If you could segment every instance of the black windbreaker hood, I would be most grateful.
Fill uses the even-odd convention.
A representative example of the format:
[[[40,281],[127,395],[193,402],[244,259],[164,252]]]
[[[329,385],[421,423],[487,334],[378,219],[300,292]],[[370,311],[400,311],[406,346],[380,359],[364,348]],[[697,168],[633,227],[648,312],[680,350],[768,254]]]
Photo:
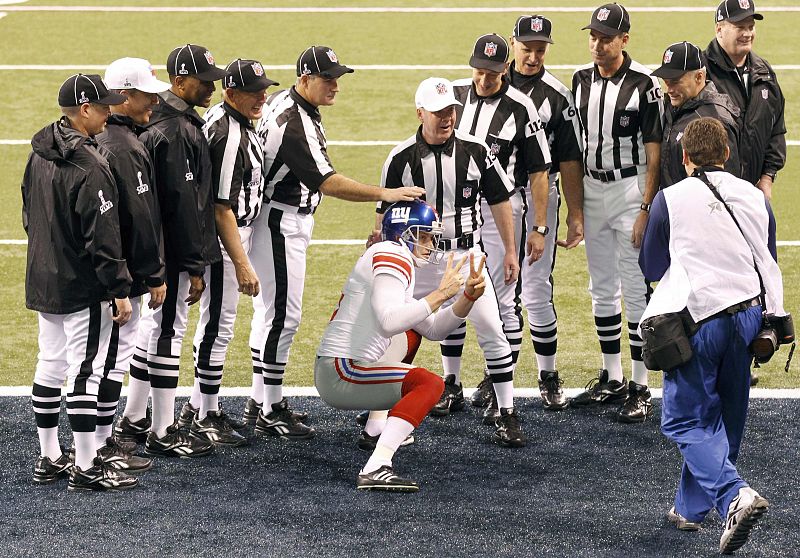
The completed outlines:
[[[77,150],[85,143],[91,139],[78,131],[68,126],[61,120],[47,126],[35,134],[31,142],[33,151],[46,160],[55,161],[61,160],[65,161],[69,161]]]

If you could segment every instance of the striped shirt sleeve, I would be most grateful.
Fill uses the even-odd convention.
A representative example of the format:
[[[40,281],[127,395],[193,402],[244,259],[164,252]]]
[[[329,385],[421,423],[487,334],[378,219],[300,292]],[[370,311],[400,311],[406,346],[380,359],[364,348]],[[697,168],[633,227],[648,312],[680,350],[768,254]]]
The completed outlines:
[[[323,130],[317,123],[300,109],[287,120],[282,143],[279,150],[279,156],[292,172],[309,191],[316,192],[325,179],[332,175],[335,171],[327,153],[326,143]]]
[[[647,143],[655,142],[659,143],[662,141],[664,111],[663,96],[657,78],[650,76],[645,83],[641,105],[640,129],[642,134],[642,142]]]
[[[372,262],[373,276],[381,274],[387,274],[399,279],[406,288],[410,285],[412,277],[412,262],[407,258],[395,252],[377,251],[373,256]]]

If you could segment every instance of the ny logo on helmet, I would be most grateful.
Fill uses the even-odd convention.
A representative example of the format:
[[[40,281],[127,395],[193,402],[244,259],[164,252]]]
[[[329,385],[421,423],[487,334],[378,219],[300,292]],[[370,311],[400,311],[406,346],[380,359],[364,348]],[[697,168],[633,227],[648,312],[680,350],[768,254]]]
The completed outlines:
[[[664,53],[663,62],[665,64],[669,64],[671,61],[674,53],[670,50],[668,50]]]
[[[603,8],[598,11],[597,16],[597,20],[600,21],[606,21],[608,18],[610,14],[610,10],[606,8]]]
[[[392,207],[390,218],[392,223],[407,223],[410,217],[411,207]]]
[[[81,91],[80,97],[78,100],[79,104],[80,102],[81,104],[90,102],[84,91]]]
[[[101,215],[108,211],[113,207],[113,202],[104,200],[104,195],[102,190],[98,190],[98,194],[100,202],[100,211]]]
[[[543,20],[540,18],[535,18],[531,20],[531,27],[532,31],[537,32],[537,33],[542,31],[543,27]]]
[[[751,5],[750,4],[749,0],[739,0],[739,2],[738,2],[741,9],[749,9]]]
[[[493,42],[489,42],[485,44],[484,50],[484,54],[489,57],[494,57],[497,52],[497,44]]]
[[[444,83],[438,83],[436,86],[436,90],[439,95],[443,95],[447,93],[447,85]]]

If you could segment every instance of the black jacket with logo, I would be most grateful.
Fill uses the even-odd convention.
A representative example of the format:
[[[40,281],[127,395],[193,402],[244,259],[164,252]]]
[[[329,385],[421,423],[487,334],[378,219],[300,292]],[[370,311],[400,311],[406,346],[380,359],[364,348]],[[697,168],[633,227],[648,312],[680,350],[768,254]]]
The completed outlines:
[[[754,53],[749,53],[750,91],[749,97],[742,83],[735,67],[716,39],[712,39],[704,54],[707,60],[708,78],[714,82],[719,92],[727,94],[741,110],[741,132],[740,155],[742,166],[742,178],[755,184],[763,174],[773,175],[783,168],[786,158],[786,148],[784,114],[785,100],[775,74],[769,63]]]
[[[220,261],[222,257],[216,233],[210,151],[202,129],[204,121],[191,106],[169,91],[160,95],[162,101],[155,106],[149,123],[139,137],[151,155],[154,164],[157,197],[161,215],[166,265],[194,276],[202,276],[207,265]]]
[[[133,280],[130,297],[139,296],[147,292],[147,287],[156,287],[164,284],[165,276],[160,215],[154,191],[154,172],[152,160],[136,133],[142,131],[129,117],[113,114],[108,119],[106,131],[96,137],[98,143],[104,149],[110,168],[118,187],[119,206],[118,210],[123,254]]]
[[[711,117],[721,121],[727,133],[730,155],[725,164],[725,170],[737,177],[741,177],[740,149],[739,110],[729,96],[718,92],[713,82],[706,82],[704,89],[695,97],[687,101],[677,109],[673,109],[667,96],[665,99],[665,120],[661,150],[661,175],[660,188],[668,187],[687,177],[682,161],[682,150],[681,139],[689,123],[701,117]]]
[[[32,139],[33,151],[29,157],[21,186],[23,205],[22,213],[23,225],[28,236],[26,276],[26,307],[36,311],[55,314],[67,314],[80,311],[100,301],[128,297],[131,280],[122,253],[117,208],[117,188],[107,162],[94,140],[71,128],[64,119],[40,130]]]

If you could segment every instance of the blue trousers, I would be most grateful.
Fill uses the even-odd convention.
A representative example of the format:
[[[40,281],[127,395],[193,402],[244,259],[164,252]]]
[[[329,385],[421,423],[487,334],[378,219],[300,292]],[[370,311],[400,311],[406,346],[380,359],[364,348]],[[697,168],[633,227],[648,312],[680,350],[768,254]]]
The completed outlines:
[[[676,443],[684,459],[680,483],[675,499],[675,510],[691,522],[701,522],[712,508],[716,508],[721,517],[725,519],[729,505],[741,488],[748,485],[738,474],[735,465],[743,436],[749,400],[751,355],[748,346],[761,327],[761,307],[757,306],[730,316],[724,316],[703,324],[691,340],[694,355],[690,362],[675,370],[665,373],[663,389],[662,431],[665,436]]]

